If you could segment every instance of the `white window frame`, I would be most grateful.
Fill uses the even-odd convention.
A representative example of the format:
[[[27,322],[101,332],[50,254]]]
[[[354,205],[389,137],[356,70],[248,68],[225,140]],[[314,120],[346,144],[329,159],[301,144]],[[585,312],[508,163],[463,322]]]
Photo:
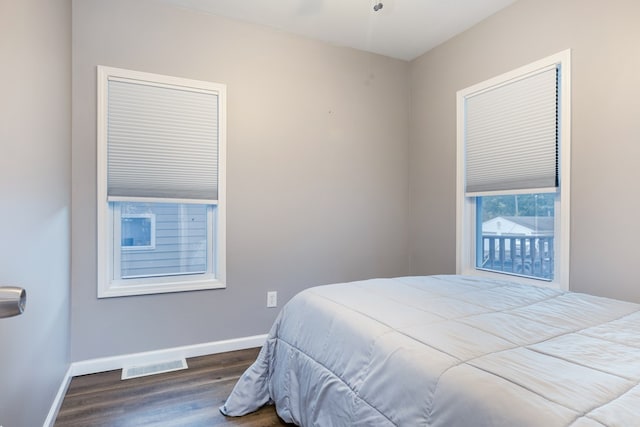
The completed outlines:
[[[570,169],[571,147],[571,63],[571,51],[568,49],[543,59],[464,89],[457,92],[457,177],[456,200],[456,274],[476,275],[500,279],[508,279],[532,285],[552,287],[569,290],[570,250]],[[559,185],[554,206],[555,229],[554,234],[555,271],[553,281],[522,277],[487,271],[476,268],[476,197],[465,197],[465,169],[464,160],[465,138],[464,134],[465,112],[464,108],[466,97],[492,87],[498,86],[521,77],[556,64],[560,64],[559,101],[560,128],[559,133]],[[537,193],[536,188],[520,191],[506,191],[502,194]]]
[[[97,254],[97,297],[102,298],[226,288],[226,86],[222,84],[168,76],[103,66],[97,66],[97,237],[98,241]],[[218,98],[218,199],[214,201],[207,201],[208,243],[208,248],[210,271],[206,274],[169,275],[152,277],[114,280],[114,273],[120,269],[113,265],[119,261],[119,252],[114,248],[116,241],[120,248],[120,240],[115,240],[118,225],[114,225],[114,204],[107,201],[107,181],[108,177],[107,160],[107,139],[108,83],[109,79],[136,80],[161,86],[178,86],[210,92],[215,92]],[[194,203],[189,199],[139,198],[124,198],[114,201],[129,201],[167,203]]]

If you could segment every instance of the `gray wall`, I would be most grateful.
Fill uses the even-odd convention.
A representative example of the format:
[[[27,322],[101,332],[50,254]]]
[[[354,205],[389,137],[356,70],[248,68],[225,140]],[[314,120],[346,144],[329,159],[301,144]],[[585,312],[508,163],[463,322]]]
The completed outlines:
[[[0,69],[0,220],[0,285],[18,285],[26,288],[28,298],[25,313],[19,316],[0,320],[0,425],[7,427],[28,427],[42,425],[69,365],[70,212],[71,2],[66,0],[2,0],[0,4],[0,55],[2,62]]]
[[[278,290],[280,306],[298,291],[313,285],[372,277],[404,275],[409,271],[408,240],[408,205],[409,63],[307,40],[277,31],[144,0],[84,0],[73,2],[73,175],[72,360],[77,360],[179,346],[266,333],[278,311],[266,308],[266,290]],[[96,70],[97,64],[224,83],[228,85],[228,289],[221,290],[105,299],[96,299]]]
[[[412,97],[410,138],[412,269],[413,274],[455,273],[455,241],[456,91],[476,83],[568,48],[572,49],[572,87],[571,270],[570,286],[572,290],[640,302],[640,289],[637,278],[638,237],[640,233],[638,186],[640,179],[640,118],[640,24],[640,3],[636,0],[521,0],[471,29],[413,61],[410,69]]]

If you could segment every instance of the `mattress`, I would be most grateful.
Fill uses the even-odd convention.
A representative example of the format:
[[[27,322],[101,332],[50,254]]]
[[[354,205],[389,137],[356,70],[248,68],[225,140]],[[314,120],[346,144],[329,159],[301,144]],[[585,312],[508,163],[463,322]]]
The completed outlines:
[[[302,426],[561,426],[584,427],[607,426],[640,426],[640,305],[596,296],[468,276],[426,276],[371,280],[314,287],[297,294],[280,312],[255,363],[241,376],[220,412],[237,417],[254,411],[266,404],[274,404],[281,419]]]

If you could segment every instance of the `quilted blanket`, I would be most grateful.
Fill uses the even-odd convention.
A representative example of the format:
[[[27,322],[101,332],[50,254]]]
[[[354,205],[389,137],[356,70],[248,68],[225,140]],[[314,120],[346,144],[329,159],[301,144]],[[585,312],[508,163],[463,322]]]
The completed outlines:
[[[537,426],[595,427],[600,426],[640,426],[640,304],[551,289],[465,276],[427,276],[372,280],[315,287],[301,292],[283,307],[255,363],[242,375],[220,412],[236,417],[253,411],[266,404],[274,404],[281,419],[303,426]]]

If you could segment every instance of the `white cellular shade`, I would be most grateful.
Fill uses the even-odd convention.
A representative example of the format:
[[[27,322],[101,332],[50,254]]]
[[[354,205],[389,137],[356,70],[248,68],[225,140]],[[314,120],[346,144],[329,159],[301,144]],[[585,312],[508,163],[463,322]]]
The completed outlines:
[[[213,92],[192,90],[178,86],[162,86],[135,81],[108,80],[107,142],[108,150],[108,186],[107,195],[110,200],[120,197],[189,199],[214,201],[218,199],[218,95]]]
[[[467,195],[509,190],[542,189],[553,190],[558,184],[558,153],[557,92],[557,68],[553,67],[518,80],[467,96],[465,100],[465,168],[466,186],[465,191]]]

